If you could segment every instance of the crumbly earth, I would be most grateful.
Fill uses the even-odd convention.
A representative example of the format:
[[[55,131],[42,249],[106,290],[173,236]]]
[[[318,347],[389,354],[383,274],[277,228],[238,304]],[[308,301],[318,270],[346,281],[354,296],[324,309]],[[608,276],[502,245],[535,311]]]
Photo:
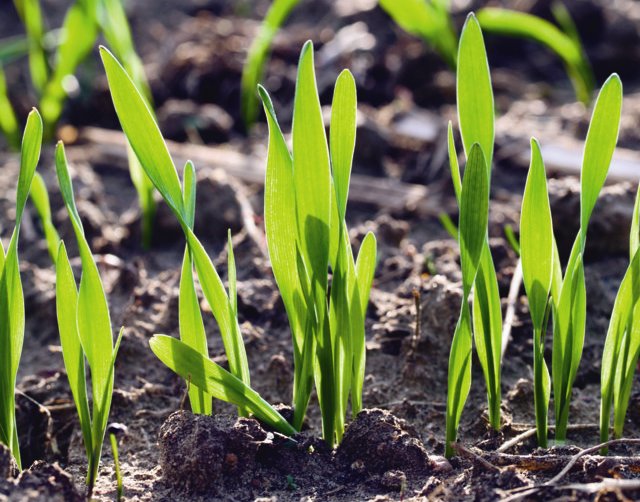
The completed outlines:
[[[473,383],[460,428],[462,454],[449,462],[443,459],[448,352],[462,297],[457,245],[442,228],[435,215],[357,203],[349,205],[348,220],[355,248],[369,229],[378,236],[379,258],[367,319],[367,361],[363,411],[350,425],[340,448],[331,453],[320,439],[320,418],[315,400],[309,407],[308,427],[292,442],[271,433],[254,420],[235,420],[233,407],[215,402],[215,417],[193,417],[184,403],[185,384],[153,356],[147,342],[155,332],[178,336],[178,282],[185,239],[168,208],[160,203],[152,250],[140,248],[139,212],[125,163],[89,154],[97,145],[87,142],[68,148],[79,209],[105,284],[114,328],[126,326],[117,364],[111,420],[128,426],[119,443],[126,500],[493,500],[550,480],[579,448],[598,443],[600,357],[616,290],[627,265],[628,235],[636,186],[623,182],[605,186],[589,231],[585,270],[589,303],[585,349],[573,392],[569,445],[540,450],[531,435],[497,458],[494,452],[501,444],[533,427],[532,337],[526,298],[518,295],[510,338],[503,359],[503,425],[498,433],[488,428],[482,371],[474,358]],[[278,35],[265,81],[274,98],[284,129],[289,130],[297,53],[304,39],[316,38],[319,87],[323,104],[330,103],[333,82],[339,68],[350,67],[358,82],[360,116],[355,171],[359,174],[427,185],[432,193],[443,194],[443,210],[457,216],[446,163],[445,122],[455,116],[455,80],[441,61],[421,43],[392,26],[374,1],[334,2],[324,0],[294,12],[287,29]],[[150,78],[161,126],[169,139],[217,144],[240,153],[266,143],[264,123],[244,137],[237,104],[239,78],[246,47],[268,2],[259,1],[255,11],[227,0],[177,2],[146,0],[130,4],[133,30]],[[4,449],[0,448],[0,500],[80,500],[84,492],[85,454],[61,356],[55,318],[54,275],[35,213],[30,206],[23,223],[20,252],[27,322],[19,379],[18,420],[25,472],[17,478]],[[583,139],[589,112],[575,103],[560,63],[533,44],[495,38],[487,40],[499,113],[490,220],[490,241],[505,309],[517,258],[504,239],[504,226],[517,226],[527,164],[516,153],[526,151],[529,134],[551,143],[559,137]],[[289,403],[292,389],[292,357],[289,327],[265,252],[261,186],[234,179],[212,165],[198,165],[197,232],[225,280],[227,228],[232,228],[238,272],[239,316],[255,389],[270,403]],[[620,71],[627,90],[620,141],[626,149],[640,146],[637,65],[640,61],[639,9],[634,1],[570,3],[599,82],[612,70]],[[85,92],[71,100],[63,118],[67,135],[86,125],[118,128],[96,57],[79,74]],[[550,181],[550,193],[560,252],[566,258],[578,224],[579,181],[559,175]],[[13,224],[18,158],[0,150],[0,236],[6,245]],[[72,256],[77,256],[74,237],[55,182],[52,144],[45,145],[40,169],[50,189],[54,220]],[[564,477],[565,484],[595,482],[603,477],[638,478],[638,465],[628,464],[601,472],[593,459]],[[604,488],[595,492],[547,488],[530,495],[530,499],[617,500],[623,492]],[[106,442],[94,499],[114,500],[115,487],[112,451]],[[227,363],[217,327],[206,304],[202,303],[211,357],[223,366]],[[635,384],[624,435],[640,438],[640,393]],[[13,34],[18,25],[8,6],[1,5],[0,34]],[[452,2],[458,26],[467,10],[484,2]],[[21,85],[25,70],[19,65],[7,68],[8,82]],[[627,460],[640,452],[632,445],[617,445],[611,451]],[[34,103],[27,94],[12,96],[24,111]],[[548,2],[532,2],[531,12],[548,15]],[[45,2],[59,22],[62,2]],[[623,494],[632,499],[640,494],[627,489]],[[146,16],[151,4],[156,17]]]

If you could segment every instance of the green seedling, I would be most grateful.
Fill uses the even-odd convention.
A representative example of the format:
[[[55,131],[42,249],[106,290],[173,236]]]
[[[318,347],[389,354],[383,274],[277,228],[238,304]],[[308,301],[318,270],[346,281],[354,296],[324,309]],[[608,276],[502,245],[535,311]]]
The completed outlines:
[[[108,304],[97,266],[86,238],[76,206],[63,143],[58,143],[56,150],[56,170],[61,193],[73,227],[82,265],[82,275],[78,288],[68,257],[64,242],[60,241],[56,263],[56,308],[64,363],[79,419],[88,462],[87,483],[89,499],[96,482],[112,399],[115,361],[124,329],[122,327],[114,347]],[[86,377],[86,364],[90,369],[92,407],[89,406]]]
[[[463,180],[460,189],[460,210],[459,233],[460,257],[463,281],[463,291],[460,316],[453,337],[449,360],[447,407],[446,412],[446,446],[445,455],[450,458],[453,454],[452,442],[455,442],[462,412],[471,384],[472,327],[471,312],[468,301],[475,280],[484,246],[488,222],[489,188],[488,172],[483,152],[479,144],[474,143],[470,151]]]
[[[258,110],[258,97],[255,91],[257,85],[262,79],[265,67],[270,51],[273,39],[293,9],[301,0],[274,0],[267,13],[260,27],[258,34],[249,48],[247,59],[243,68],[241,84],[241,114],[247,129],[256,121]]]
[[[563,278],[560,268],[559,260],[555,261],[552,285],[552,298],[554,326],[552,361],[552,373],[556,428],[555,429],[555,440],[562,442],[566,440],[569,410],[573,385],[581,357],[584,343],[586,316],[586,296],[583,259],[586,243],[588,224],[598,197],[606,178],[618,137],[622,102],[622,85],[618,76],[614,74],[607,79],[601,90],[595,104],[585,143],[581,175],[580,214],[580,229],[576,237]]]
[[[21,461],[15,411],[15,388],[18,368],[24,339],[25,317],[24,301],[18,259],[18,242],[22,218],[34,174],[39,160],[43,131],[43,124],[39,114],[35,109],[29,114],[25,128],[22,141],[20,167],[16,198],[16,222],[7,251],[0,242],[0,442],[9,448],[19,468],[21,468]]]
[[[534,369],[534,400],[538,443],[542,448],[547,446],[547,418],[550,395],[550,378],[548,368],[544,358],[545,338],[550,305],[549,300],[553,274],[555,245],[544,163],[537,140],[531,139],[531,161],[522,203],[520,231],[521,256],[525,289],[527,294],[534,333],[533,351]]]
[[[107,42],[112,48],[115,54],[123,64],[136,86],[142,93],[149,105],[149,109],[152,110],[152,94],[144,70],[142,62],[135,50],[130,28],[121,0],[100,0],[98,17],[101,29]],[[152,243],[153,225],[156,212],[156,207],[153,184],[144,171],[131,147],[127,144],[127,150],[130,174],[132,181],[137,192],[139,202],[142,212],[142,244],[145,249],[149,249]]]
[[[600,436],[602,443],[608,441],[612,404],[614,411],[614,438],[622,437],[625,419],[629,403],[630,394],[640,351],[640,292],[640,256],[639,250],[640,224],[640,189],[636,197],[630,235],[630,264],[621,283],[614,305],[602,356],[601,385]],[[608,448],[603,448],[602,453],[606,454]]]
[[[260,89],[269,127],[269,147],[265,188],[265,226],[272,267],[288,314],[294,349],[294,427],[302,426],[314,380],[322,415],[324,439],[331,445],[339,443],[343,434],[346,409],[350,397],[353,416],[361,410],[365,360],[364,321],[376,259],[376,242],[373,234],[367,233],[355,262],[349,240],[345,220],[349,183],[355,142],[356,120],[356,91],[354,79],[348,71],[342,71],[336,82],[332,106],[329,146],[326,139],[315,79],[312,44],[307,42],[301,52],[294,105],[293,128],[293,151],[289,152],[266,89]],[[334,272],[329,289],[328,267]]]
[[[145,99],[138,90],[126,71],[108,50],[101,48],[101,54],[107,75],[114,105],[122,126],[132,148],[145,171],[176,216],[185,234],[189,251],[185,253],[180,291],[180,320],[182,341],[163,335],[155,335],[150,342],[151,349],[162,362],[202,392],[189,392],[193,411],[210,412],[210,406],[206,403],[208,395],[237,405],[240,416],[252,414],[283,434],[292,435],[296,431],[280,414],[251,388],[247,358],[238,323],[235,290],[231,283],[228,293],[204,248],[192,230],[195,202],[195,177],[192,164],[188,163],[182,185],[159,129]],[[208,359],[201,317],[193,283],[191,262],[193,263],[206,300],[219,326],[229,363],[230,372]]]
[[[494,147],[494,110],[492,86],[482,33],[477,20],[470,14],[463,29],[458,50],[457,98],[459,123],[468,166],[472,147],[476,143],[483,155],[488,186],[490,186],[491,167]],[[488,241],[488,222],[482,228],[484,238],[476,275],[469,277],[474,268],[469,268],[467,280],[473,286],[473,305],[468,327],[466,315],[462,315],[455,333],[462,331],[470,337],[472,331],[477,354],[482,368],[487,389],[490,425],[497,430],[500,426],[502,315],[496,272]],[[447,414],[447,455],[453,454],[450,443],[455,440],[461,413],[467,396],[471,378],[470,359],[468,370],[469,380],[466,392],[460,392],[453,386],[461,367],[451,364],[450,358],[449,395],[447,400],[451,402]],[[451,174],[462,220],[462,209],[464,198],[452,128],[449,123],[448,142]],[[462,349],[457,347],[455,334],[450,357],[458,361],[465,357],[467,346]],[[453,354],[461,349],[463,355]]]
[[[155,337],[150,344],[162,361],[206,394],[238,405],[240,414],[251,413],[287,434],[302,427],[314,381],[322,410],[324,437],[332,446],[342,438],[347,405],[351,396],[352,413],[361,410],[362,385],[364,378],[364,317],[375,264],[375,240],[372,234],[364,239],[356,262],[353,257],[344,220],[355,137],[356,98],[353,77],[346,71],[338,79],[334,96],[329,152],[316,88],[312,45],[307,43],[301,53],[294,111],[293,156],[287,149],[266,90],[260,89],[270,127],[269,149],[265,187],[265,225],[272,264],[289,318],[294,346],[294,417],[292,427],[249,387],[249,374],[237,320],[236,284],[232,250],[229,246],[229,290],[227,294],[214,267],[191,229],[195,193],[191,187],[193,176],[188,163],[182,187],[159,130],[140,94],[126,72],[106,49],[101,50],[115,107],[126,135],[147,174],[172,209],[185,232],[189,250],[185,255],[181,285],[182,305],[191,311],[182,333],[183,342],[167,337]],[[196,303],[188,259],[193,260],[204,293],[220,326],[230,367],[230,374],[209,360],[200,330],[201,319],[192,311]],[[191,404],[206,401],[206,396],[190,395]],[[328,288],[329,266],[333,269],[332,287]],[[190,330],[193,337],[189,346],[183,338]]]
[[[32,183],[30,195],[37,212],[42,225],[48,251],[53,264],[57,262],[57,254],[60,241],[60,238],[54,225],[53,225],[49,198],[46,186],[44,181],[40,174],[36,172]]]
[[[485,8],[478,11],[478,20],[484,32],[531,39],[545,46],[561,58],[578,99],[585,104],[589,104],[594,87],[592,71],[573,21],[565,7],[560,3],[555,3],[553,9],[556,19],[564,31],[548,21],[530,14],[501,8]]]
[[[447,64],[455,69],[457,58],[457,40],[451,17],[449,13],[449,0],[379,0],[379,4],[395,22],[401,28],[411,34],[419,37],[428,45],[434,48]]]

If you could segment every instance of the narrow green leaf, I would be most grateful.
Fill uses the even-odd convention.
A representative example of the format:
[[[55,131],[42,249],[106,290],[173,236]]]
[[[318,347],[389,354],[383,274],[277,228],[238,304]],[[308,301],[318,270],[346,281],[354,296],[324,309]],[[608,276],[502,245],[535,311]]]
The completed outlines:
[[[520,238],[523,273],[523,280],[527,294],[532,321],[535,329],[542,330],[548,298],[551,288],[553,269],[553,257],[554,253],[553,232],[545,169],[539,145],[536,139],[532,137],[531,144],[531,160],[523,197],[520,227]]]
[[[463,178],[461,194],[459,231],[460,239],[460,258],[463,277],[463,285],[464,297],[468,296],[474,281],[486,235],[488,220],[489,190],[488,173],[484,156],[481,146],[476,143],[471,147]]]
[[[343,70],[336,81],[332,105],[330,135],[330,144],[332,171],[336,194],[340,221],[345,218],[350,178],[356,138],[356,120],[357,108],[356,85],[352,74],[347,70]]]
[[[208,304],[219,326],[223,342],[228,359],[231,372],[248,385],[250,381],[247,358],[243,341],[237,323],[237,319],[231,313],[229,300],[223,284],[211,260],[200,242],[192,231],[187,228],[187,239],[196,268],[200,284]]]
[[[253,389],[212,361],[178,340],[164,335],[154,335],[149,342],[153,352],[163,363],[183,378],[190,381],[207,393],[216,398],[247,409],[260,420],[277,431],[288,436],[293,436],[297,432],[277,411],[256,393]]]
[[[368,232],[362,242],[355,266],[356,282],[351,295],[352,323],[351,329],[353,338],[352,346],[353,350],[353,368],[351,398],[352,417],[356,416],[362,408],[362,392],[365,374],[366,351],[365,338],[365,319],[377,258],[377,243],[373,232]]]
[[[293,176],[296,198],[297,219],[302,253],[314,279],[322,289],[326,290],[329,250],[328,246],[330,222],[331,185],[329,155],[315,77],[313,53],[313,44],[307,41],[301,51],[295,95],[293,123]]]
[[[457,43],[452,21],[449,13],[449,9],[446,1],[404,0],[379,0],[379,4],[399,26],[410,34],[421,37],[425,42],[434,47],[447,63],[453,68],[456,63],[456,51]]]
[[[593,86],[593,78],[590,66],[579,41],[575,39],[571,33],[566,34],[551,23],[534,15],[507,9],[489,7],[481,9],[477,15],[479,23],[486,32],[519,37],[529,38],[545,46],[561,58],[574,87],[578,99],[584,103],[590,102]]]
[[[95,16],[95,8],[92,2],[77,1],[67,11],[63,24],[60,42],[55,57],[54,70],[44,89],[40,105],[48,135],[51,136],[61,114],[67,95],[64,86],[64,81],[75,72],[78,65],[86,58],[93,48],[98,34],[98,28]]]
[[[599,94],[594,108],[585,143],[581,175],[581,212],[580,227],[582,231],[582,250],[585,243],[588,223],[600,192],[606,178],[617,141],[620,122],[622,102],[622,84],[617,74],[613,74],[605,82]]]
[[[467,18],[460,39],[458,57],[457,88],[458,117],[465,153],[469,159],[471,146],[475,143],[479,143],[485,156],[487,170],[491,170],[494,146],[494,101],[490,74],[482,32],[475,16],[471,13]]]
[[[23,293],[18,260],[18,240],[24,208],[39,158],[42,139],[42,122],[35,108],[29,115],[22,140],[21,161],[16,198],[16,222],[6,254],[2,253],[0,276],[0,441],[9,447],[20,469],[21,461],[15,414],[15,397],[14,393],[18,368],[22,350],[24,335],[25,318]]]
[[[92,437],[92,424],[86,388],[85,363],[84,354],[78,333],[77,318],[77,311],[78,293],[75,279],[68,258],[64,242],[60,241],[58,250],[56,254],[56,305],[57,319],[64,363],[70,388],[79,417],[87,458],[91,456],[93,450]]]
[[[113,354],[113,342],[110,318],[107,301],[97,267],[88,243],[84,235],[83,228],[76,207],[63,144],[59,142],[56,148],[56,170],[63,199],[69,213],[78,245],[83,271],[79,289],[77,312],[77,323],[80,340],[91,370],[91,377],[93,394],[94,422],[97,413],[101,413],[99,406],[103,400],[111,368],[111,359],[104,354]]]
[[[54,265],[57,260],[57,254],[60,241],[58,233],[53,224],[52,219],[49,198],[45,182],[39,173],[35,173],[31,187],[30,195],[42,224],[48,251]]]
[[[241,114],[247,129],[255,122],[257,111],[257,98],[255,94],[256,87],[262,78],[270,49],[272,40],[293,9],[301,0],[274,0],[264,19],[259,32],[249,48],[247,60],[243,68],[241,83]]]
[[[115,109],[124,132],[129,142],[146,173],[180,221],[184,226],[185,222],[181,185],[176,170],[158,126],[146,101],[122,66],[106,48],[101,47],[100,52],[105,69]]]

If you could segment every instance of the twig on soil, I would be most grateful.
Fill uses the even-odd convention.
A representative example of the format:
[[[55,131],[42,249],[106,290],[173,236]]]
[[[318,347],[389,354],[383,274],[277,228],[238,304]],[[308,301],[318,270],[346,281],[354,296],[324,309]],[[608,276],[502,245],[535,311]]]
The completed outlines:
[[[411,342],[410,349],[407,356],[407,359],[413,361],[417,350],[417,344],[420,337],[421,327],[421,300],[420,291],[415,287],[412,292],[414,300],[416,320],[415,321],[415,327],[413,336]]]
[[[614,439],[589,448],[585,449],[573,456],[569,463],[552,479],[546,482],[547,485],[554,485],[568,473],[578,461],[582,457],[598,451],[603,448],[619,444],[633,444],[640,445],[640,439],[630,439],[621,438],[619,439]],[[631,457],[635,459],[638,466],[640,469],[640,458],[636,457]],[[601,457],[604,458],[611,458],[609,457]]]
[[[520,258],[518,260],[511,282],[507,300],[507,306],[504,319],[502,334],[502,341],[501,356],[503,359],[511,337],[511,330],[515,318],[516,304],[518,300],[523,278],[522,263]]]
[[[505,502],[513,502],[529,496],[545,488],[564,489],[579,489],[589,485],[597,486],[601,483],[592,483],[585,485],[576,484],[572,485],[561,486],[557,483],[580,462],[583,467],[590,461],[595,462],[596,469],[601,472],[626,467],[635,472],[640,472],[640,456],[622,456],[614,457],[610,456],[590,455],[603,448],[619,444],[631,444],[640,445],[640,439],[628,439],[622,438],[611,440],[583,450],[568,458],[564,456],[544,456],[497,454],[489,454],[485,456],[491,458],[494,464],[513,465],[530,470],[546,470],[558,467],[560,465],[564,465],[563,469],[555,476],[548,481],[532,487],[520,487],[509,491],[512,495],[502,500]],[[630,483],[623,487],[623,482],[617,486],[609,485],[613,489],[640,489],[640,480],[618,480],[621,481],[638,481],[638,486]],[[608,488],[604,483],[601,488]],[[492,456],[496,456],[495,460]]]
[[[598,493],[605,490],[617,491],[622,490],[640,490],[640,479],[627,479],[605,478],[600,481],[596,482],[582,484],[574,483],[576,484],[563,485],[557,489],[569,489],[584,492],[590,494]]]
[[[512,424],[511,429],[526,428],[523,432],[502,444],[496,451],[498,453],[503,453],[525,440],[535,435],[536,431],[535,426],[520,424]],[[570,430],[584,430],[599,429],[599,424],[570,424],[567,428]],[[555,429],[555,426],[549,425],[549,430]]]
[[[453,443],[453,448],[460,456],[470,458],[477,462],[481,465],[487,470],[499,473],[501,472],[501,469],[485,459],[482,455],[476,453],[462,444],[460,443]]]

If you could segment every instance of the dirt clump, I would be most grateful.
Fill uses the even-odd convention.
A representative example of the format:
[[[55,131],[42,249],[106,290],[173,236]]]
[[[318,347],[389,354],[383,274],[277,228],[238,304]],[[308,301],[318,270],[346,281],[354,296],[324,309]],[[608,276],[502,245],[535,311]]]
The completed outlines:
[[[353,470],[368,474],[383,474],[383,479],[386,472],[400,470],[406,473],[418,474],[427,472],[431,465],[429,456],[417,434],[404,420],[399,419],[389,412],[381,409],[367,409],[360,412],[347,429],[340,445],[337,450],[336,458],[339,463],[349,466]],[[397,475],[387,474],[385,479],[398,479]]]

